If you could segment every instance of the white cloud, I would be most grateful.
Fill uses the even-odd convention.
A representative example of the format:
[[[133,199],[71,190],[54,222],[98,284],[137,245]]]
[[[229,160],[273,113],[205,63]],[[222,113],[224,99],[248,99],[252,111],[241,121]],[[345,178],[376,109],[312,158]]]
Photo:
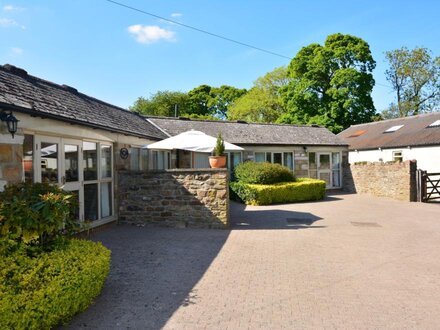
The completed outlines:
[[[134,25],[128,27],[128,31],[134,36],[137,42],[145,44],[150,44],[161,40],[170,41],[175,41],[175,32],[169,30],[163,29],[158,26],[147,26],[138,24]]]
[[[174,18],[180,17],[184,14],[180,13],[172,13],[170,16]]]
[[[0,27],[6,27],[4,28],[13,27],[19,27],[23,29],[25,29],[26,28],[15,21],[15,20],[7,18],[0,18]]]
[[[18,47],[11,47],[10,49],[12,54],[15,55],[22,55],[23,53],[23,49]]]
[[[20,11],[24,10],[24,8],[18,7],[11,5],[7,5],[3,6],[3,11],[8,12],[16,11]]]
[[[6,27],[17,26],[18,24],[15,20],[6,18],[0,18],[0,26],[2,27]]]

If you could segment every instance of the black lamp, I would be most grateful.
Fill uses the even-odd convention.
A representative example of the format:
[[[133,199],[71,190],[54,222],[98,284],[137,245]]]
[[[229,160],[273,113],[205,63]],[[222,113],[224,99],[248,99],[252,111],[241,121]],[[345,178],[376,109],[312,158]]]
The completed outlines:
[[[13,136],[11,137],[14,138],[14,136],[17,131],[17,125],[19,120],[14,116],[13,117],[12,112],[8,113],[1,111],[0,114],[0,119],[1,121],[5,121],[7,125],[9,133]]]

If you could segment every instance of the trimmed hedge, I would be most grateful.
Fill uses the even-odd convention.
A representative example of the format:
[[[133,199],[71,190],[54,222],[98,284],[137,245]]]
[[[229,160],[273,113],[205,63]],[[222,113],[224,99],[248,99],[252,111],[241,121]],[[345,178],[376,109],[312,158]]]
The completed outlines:
[[[238,165],[235,169],[234,172],[236,180],[243,183],[254,184],[269,184],[285,182],[295,182],[295,177],[290,169],[286,167],[279,164],[274,164],[266,162],[258,162],[248,161]]]
[[[325,181],[306,178],[300,178],[295,182],[291,182],[268,185],[263,185],[251,184],[240,182],[231,182],[230,187],[232,192],[231,196],[237,196],[240,200],[249,205],[268,205],[278,203],[284,203],[304,201],[317,200],[323,199],[325,195],[326,184]]]
[[[0,329],[48,329],[62,323],[66,323],[73,315],[84,310],[92,303],[94,298],[100,293],[110,268],[110,251],[99,243],[75,239],[69,240],[63,240],[52,252],[41,253],[34,257],[28,255],[26,245],[2,238],[0,242]]]

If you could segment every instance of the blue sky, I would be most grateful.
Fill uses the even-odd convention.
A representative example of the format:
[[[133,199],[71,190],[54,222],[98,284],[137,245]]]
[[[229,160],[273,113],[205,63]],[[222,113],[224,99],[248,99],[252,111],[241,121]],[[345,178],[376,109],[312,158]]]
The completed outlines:
[[[84,93],[123,107],[128,107],[140,96],[146,97],[159,90],[174,90],[187,91],[202,84],[217,86],[224,84],[249,89],[255,79],[279,66],[288,64],[289,60],[244,47],[114,5],[104,0],[64,0],[0,1],[0,64],[9,63],[23,68],[31,74],[57,83],[70,85]],[[377,64],[374,75],[377,84],[372,94],[377,110],[385,109],[394,97],[384,74],[386,67],[383,52],[397,48],[421,46],[431,49],[436,56],[440,55],[440,2],[423,0],[415,1],[291,1],[241,1],[123,0],[119,0],[127,5],[287,56],[292,57],[303,47],[311,43],[323,43],[327,35],[339,32],[361,37],[368,42]]]

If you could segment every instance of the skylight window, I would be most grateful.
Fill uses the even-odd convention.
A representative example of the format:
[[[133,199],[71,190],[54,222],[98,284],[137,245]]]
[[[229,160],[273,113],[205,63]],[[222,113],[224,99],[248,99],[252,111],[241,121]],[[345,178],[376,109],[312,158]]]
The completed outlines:
[[[384,133],[391,133],[396,131],[403,127],[405,125],[395,125],[397,126],[393,126],[384,131]]]
[[[429,125],[427,126],[430,127],[440,127],[440,120],[437,120],[435,121]]]
[[[360,130],[355,132],[349,136],[347,137],[357,137],[364,134],[366,131],[367,130]]]

